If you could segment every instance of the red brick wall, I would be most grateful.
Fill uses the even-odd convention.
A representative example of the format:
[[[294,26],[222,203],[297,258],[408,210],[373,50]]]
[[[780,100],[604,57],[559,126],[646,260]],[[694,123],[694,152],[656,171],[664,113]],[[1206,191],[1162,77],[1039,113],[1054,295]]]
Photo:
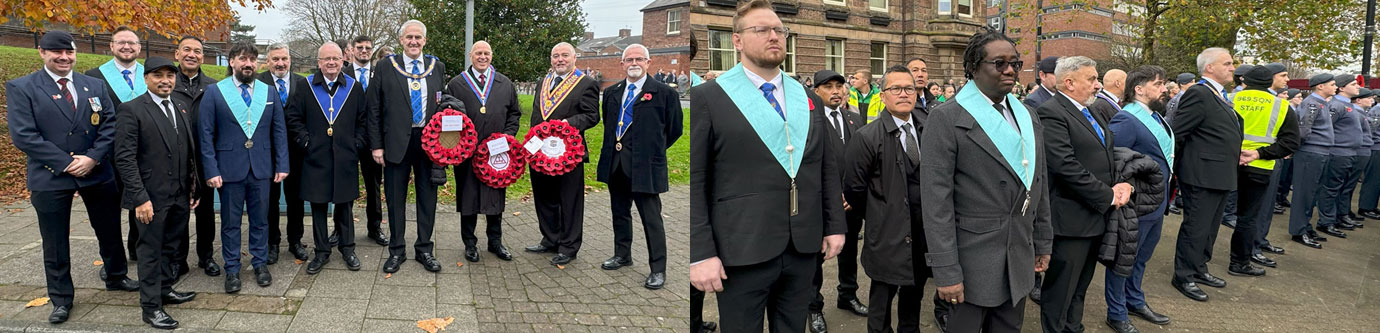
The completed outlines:
[[[598,70],[603,76],[602,89],[626,77],[625,73],[620,64],[621,55],[606,55],[600,56],[579,57],[576,64],[579,69],[591,71]],[[688,71],[690,67],[688,61],[688,54],[682,53],[664,53],[658,54],[654,50],[647,71],[649,75],[654,75],[658,69],[664,69],[668,72],[672,69],[682,72]],[[676,64],[672,66],[671,61],[675,60]]]
[[[642,36],[641,43],[650,49],[677,47],[684,47],[689,45],[690,28],[689,15],[689,7],[687,3],[685,6],[670,7],[649,11],[643,13]],[[677,11],[681,13],[680,33],[667,35],[667,20],[670,11]]]
[[[1066,31],[1084,31],[1114,38],[1112,31],[1114,22],[1126,19],[1125,13],[1117,13],[1112,17],[1095,14],[1084,10],[1068,10],[1042,15],[1043,33],[1048,35]],[[1034,82],[1036,75],[1036,38],[1035,18],[1033,13],[1010,19],[1008,23],[1008,35],[1018,41],[1017,49],[1026,65],[1019,77],[1019,81],[1023,84]],[[1081,55],[1097,60],[1109,59],[1112,43],[1081,38],[1062,38],[1043,41],[1040,57]],[[1087,0],[1086,3],[1105,9],[1113,9],[1112,0]],[[1035,0],[1013,0],[1011,5],[1034,6]]]

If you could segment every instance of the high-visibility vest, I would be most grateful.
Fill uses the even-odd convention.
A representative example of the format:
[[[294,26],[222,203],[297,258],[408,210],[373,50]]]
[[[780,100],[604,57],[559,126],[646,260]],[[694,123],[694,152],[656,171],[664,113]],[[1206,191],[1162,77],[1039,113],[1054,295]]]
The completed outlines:
[[[1255,150],[1275,143],[1277,135],[1283,124],[1283,119],[1289,103],[1264,90],[1243,90],[1235,94],[1232,99],[1234,108],[1243,120],[1243,133],[1242,150]],[[1249,166],[1266,170],[1274,170],[1275,160],[1268,160],[1258,159],[1248,163]]]
[[[867,122],[877,119],[878,116],[885,113],[885,104],[882,99],[881,92],[877,86],[873,84],[868,95],[862,95],[854,88],[850,87],[850,95],[848,103],[853,110],[857,110],[866,117]],[[868,110],[859,110],[859,101],[867,103]]]

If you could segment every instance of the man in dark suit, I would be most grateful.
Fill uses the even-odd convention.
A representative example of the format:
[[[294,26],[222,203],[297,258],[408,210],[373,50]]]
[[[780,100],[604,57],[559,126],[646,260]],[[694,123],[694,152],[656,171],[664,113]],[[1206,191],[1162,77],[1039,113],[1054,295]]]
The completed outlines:
[[[175,55],[179,68],[175,85],[172,95],[172,99],[189,107],[188,120],[193,126],[199,126],[199,106],[205,91],[217,82],[203,73],[200,68],[203,57],[203,44],[199,38],[187,36],[180,40]],[[197,266],[208,276],[217,276],[221,274],[221,268],[214,259],[214,240],[219,231],[216,227],[216,219],[213,204],[209,201],[205,204],[192,208],[195,218]],[[178,251],[171,265],[176,276],[180,278],[189,271],[187,260],[190,249],[190,237],[185,228],[178,237]],[[208,186],[197,186],[197,198],[214,199],[215,189]],[[196,158],[198,178],[204,180],[205,167],[201,164],[201,158]],[[193,142],[195,152],[199,152],[200,141],[198,139]]]
[[[27,155],[27,185],[38,219],[43,251],[47,293],[54,308],[48,320],[52,323],[66,322],[73,305],[74,289],[70,272],[71,266],[69,245],[71,210],[74,194],[80,194],[96,236],[107,277],[106,290],[138,291],[138,283],[127,278],[127,263],[120,239],[119,194],[110,163],[103,163],[111,152],[114,129],[112,103],[100,80],[71,71],[77,57],[72,35],[64,31],[49,31],[39,41],[39,52],[44,62],[42,70],[5,83],[8,130],[15,147]]]
[[[1036,67],[1039,81],[1037,88],[1028,95],[1023,102],[1027,109],[1037,109],[1046,101],[1055,95],[1055,88],[1057,79],[1054,73],[1059,57],[1054,56],[1050,56],[1039,61]]]
[[[999,32],[985,29],[972,37],[963,56],[966,77],[972,80],[954,97],[954,103],[946,103],[931,111],[921,138],[920,185],[926,192],[922,197],[923,223],[928,250],[924,262],[932,269],[938,294],[952,305],[946,330],[956,332],[1019,332],[1023,318],[1025,297],[1034,287],[1035,272],[1043,272],[1048,265],[1052,244],[1045,154],[1041,154],[1045,136],[1034,114],[1009,94],[1022,64],[1013,41]]]
[[[302,198],[311,203],[313,222],[314,258],[307,266],[306,272],[311,275],[320,272],[329,260],[330,251],[328,227],[333,225],[340,236],[338,245],[346,267],[351,270],[360,270],[361,264],[354,251],[353,201],[359,197],[357,152],[365,143],[365,132],[360,124],[367,121],[365,102],[359,98],[365,92],[357,80],[341,72],[342,51],[335,43],[324,43],[317,51],[318,72],[294,85],[290,103],[286,103],[285,116],[293,143],[304,155],[299,178]],[[326,215],[334,203],[334,224],[328,221]]]
[[[863,116],[855,112],[850,112],[846,103],[849,93],[846,79],[840,74],[831,70],[822,70],[815,73],[813,91],[823,102],[824,107],[820,108],[829,123],[829,143],[834,150],[841,153],[836,155],[840,180],[846,180],[845,148],[849,141],[854,140],[856,130],[864,124]],[[862,228],[866,197],[858,197],[851,200],[857,205],[851,205],[845,200],[845,217],[849,228],[844,238],[844,244],[838,258],[837,308],[849,310],[858,315],[867,316],[869,308],[858,300],[856,293],[859,287],[857,283],[858,248],[858,235]],[[818,261],[820,268],[816,271],[813,282],[816,293],[810,304],[809,325],[812,332],[824,332],[828,329],[822,312],[824,305],[824,299],[821,291],[824,281],[822,265],[824,261],[821,253]]]
[[[1045,332],[1078,332],[1084,329],[1082,321],[1086,292],[1097,266],[1097,257],[1107,221],[1107,212],[1128,202],[1133,189],[1128,183],[1115,183],[1113,149],[1115,141],[1107,118],[1100,112],[1092,111],[1088,106],[1100,101],[1096,95],[1097,77],[1096,62],[1084,56],[1061,57],[1056,66],[1057,94],[1037,109],[1045,140],[1044,150],[1050,182],[1050,209],[1054,239],[1050,264],[1042,284],[1041,325]]]
[[[422,49],[426,43],[426,26],[419,21],[411,20],[403,23],[398,33],[404,52],[381,60],[375,79],[366,91],[369,113],[367,130],[373,161],[384,166],[385,189],[390,223],[389,256],[381,269],[386,273],[395,273],[406,259],[405,251],[406,211],[409,178],[415,181],[417,234],[414,245],[416,260],[428,271],[439,272],[442,268],[434,255],[432,237],[436,208],[436,188],[445,182],[445,170],[431,162],[421,144],[422,129],[436,111],[441,92],[444,88],[445,64],[435,57],[423,54]]]
[[[365,210],[366,216],[367,237],[380,246],[387,246],[389,242],[387,237],[381,228],[383,219],[380,187],[382,183],[382,165],[374,162],[367,143],[359,152],[359,170],[364,182],[366,202]],[[373,41],[368,35],[361,35],[353,39],[351,47],[346,49],[346,62],[342,72],[355,78],[366,92],[369,85],[372,81],[375,71],[372,60],[373,52]],[[336,231],[332,231],[329,243],[333,246],[337,243]],[[361,122],[356,130],[360,132],[365,132],[365,124]],[[361,94],[358,98],[367,103],[368,94]]]
[[[1209,48],[1200,53],[1198,59],[1204,80],[1185,89],[1171,122],[1175,136],[1177,153],[1176,166],[1180,192],[1184,199],[1184,219],[1179,231],[1175,257],[1175,269],[1172,281],[1173,286],[1186,296],[1197,301],[1207,301],[1208,295],[1199,288],[1198,283],[1222,289],[1227,283],[1220,278],[1209,274],[1207,267],[1225,207],[1227,194],[1237,188],[1236,172],[1241,156],[1242,126],[1239,117],[1225,98],[1229,90],[1221,84],[1232,81],[1234,62],[1228,50],[1220,48]]]
[[[485,140],[495,133],[516,135],[519,126],[521,114],[515,86],[510,79],[492,67],[493,48],[485,41],[478,41],[471,47],[470,58],[473,66],[455,77],[447,84],[444,98],[453,97],[473,123],[479,140]],[[505,210],[506,188],[494,188],[483,183],[476,174],[471,160],[467,160],[454,168],[457,190],[456,201],[457,209],[461,214],[461,236],[465,246],[465,258],[473,263],[480,260],[475,232],[479,213],[486,215],[487,250],[502,260],[511,261],[513,257],[502,241],[502,214]],[[509,147],[511,152],[516,153],[518,147]],[[492,113],[487,106],[494,106]],[[490,161],[497,164],[497,158]]]
[[[302,172],[303,157],[306,153],[300,145],[288,144],[288,176],[282,183],[271,186],[269,194],[268,215],[269,226],[267,264],[275,264],[279,258],[279,248],[282,238],[282,227],[280,223],[280,209],[278,203],[283,199],[286,203],[287,219],[288,249],[295,259],[306,261],[308,257],[306,248],[300,243],[304,233],[303,219],[305,212],[304,203],[300,194],[302,187]],[[257,79],[267,85],[274,86],[277,95],[269,97],[275,99],[285,111],[299,100],[290,97],[295,87],[303,86],[307,79],[290,71],[291,57],[287,44],[275,43],[268,47],[266,59],[269,70],[257,75]],[[300,136],[288,127],[288,138],[294,138]],[[306,103],[315,103],[315,100],[307,99]],[[307,182],[314,185],[321,183]]]
[[[825,253],[826,261],[837,255],[844,242],[845,224],[842,189],[824,115],[809,109],[824,105],[795,80],[786,79],[777,66],[785,60],[784,44],[788,32],[767,1],[756,0],[740,5],[734,18],[734,46],[740,51],[741,63],[714,80],[692,88],[691,162],[691,282],[697,289],[716,293],[723,331],[728,332],[761,331],[765,314],[773,332],[803,332],[807,310],[819,253]]]
[[[270,286],[272,278],[267,266],[267,227],[269,187],[282,182],[288,174],[288,161],[286,127],[281,105],[275,88],[254,79],[254,70],[258,52],[253,43],[241,42],[234,45],[229,52],[232,75],[207,90],[200,106],[199,127],[200,153],[207,185],[219,189],[221,221],[222,256],[225,260],[226,279],[224,285],[226,293],[236,293],[240,290],[241,222],[247,208],[249,231],[248,245],[257,284],[262,287]]]
[[[528,252],[541,253],[556,252],[549,262],[553,265],[565,265],[575,258],[581,246],[584,203],[584,163],[588,161],[588,153],[582,162],[566,174],[554,176],[538,173],[533,170],[530,174],[534,203],[538,217],[542,239],[540,243],[526,248]],[[567,43],[561,43],[552,48],[550,60],[553,72],[538,86],[539,95],[534,98],[530,126],[534,126],[547,121],[564,120],[583,135],[584,131],[598,124],[599,85],[592,78],[575,68],[576,55],[574,47]]]
[[[631,265],[632,224],[631,207],[636,204],[641,218],[648,249],[650,271],[644,283],[647,289],[661,289],[665,282],[666,246],[659,194],[669,190],[666,150],[681,136],[684,126],[678,93],[675,89],[663,83],[647,80],[645,67],[649,60],[649,51],[642,44],[632,44],[625,48],[620,59],[628,78],[609,87],[602,103],[603,117],[604,126],[603,143],[597,171],[597,180],[607,184],[610,194],[615,246],[614,256],[602,263],[602,269],[612,270]]]
[[[917,87],[920,88],[920,93],[917,97],[917,101],[915,105],[915,110],[927,110],[938,103],[935,99],[936,97],[926,88],[928,84],[928,73],[927,64],[923,58],[916,57],[908,60],[905,65],[914,78]]]
[[[113,56],[111,60],[97,67],[86,71],[86,75],[102,80],[105,84],[114,109],[118,110],[121,103],[132,100],[145,93],[147,89],[143,78],[144,66],[138,63],[137,59],[142,48],[137,35],[133,30],[126,26],[122,26],[115,29],[111,36],[110,50]],[[139,233],[136,228],[134,213],[132,210],[129,214],[129,233],[127,239],[127,243],[130,261],[136,261],[136,248]],[[119,191],[124,191],[122,186]],[[121,177],[117,177],[118,183]]]
[[[179,324],[163,310],[163,304],[179,304],[195,299],[195,292],[179,292],[172,289],[176,276],[169,265],[174,259],[179,235],[186,233],[191,208],[199,205],[199,198],[195,197],[197,182],[195,140],[195,129],[187,119],[188,106],[170,99],[176,80],[177,67],[167,58],[150,57],[142,75],[148,84],[148,92],[121,105],[117,118],[114,142],[114,164],[123,180],[124,189],[122,205],[136,214],[131,224],[139,229],[138,258],[142,319],[154,328],[175,329]]]

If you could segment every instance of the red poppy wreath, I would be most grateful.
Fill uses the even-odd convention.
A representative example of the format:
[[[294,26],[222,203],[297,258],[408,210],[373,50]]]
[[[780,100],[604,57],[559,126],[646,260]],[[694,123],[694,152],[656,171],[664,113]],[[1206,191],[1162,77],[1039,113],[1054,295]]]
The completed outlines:
[[[487,143],[494,140],[505,139],[508,147],[513,148],[495,156],[491,156],[488,144],[478,145],[472,161],[473,170],[477,178],[490,187],[501,189],[505,188],[516,182],[524,173],[528,155],[524,153],[518,153],[519,143],[515,137],[501,132],[496,132],[482,142]]]
[[[461,112],[450,108],[447,108],[434,114],[422,132],[422,142],[423,148],[434,163],[444,166],[451,166],[459,164],[472,155],[475,149],[477,138],[477,134],[470,119]],[[453,142],[455,136],[443,137],[442,126],[442,120],[443,116],[458,116],[462,117],[464,129],[458,133],[458,142]]]
[[[525,150],[530,154],[528,163],[534,171],[553,176],[558,176],[569,172],[582,162],[586,154],[583,140],[578,130],[565,121],[546,121],[530,129],[525,137],[525,141],[530,142],[535,138],[542,144],[534,150]]]

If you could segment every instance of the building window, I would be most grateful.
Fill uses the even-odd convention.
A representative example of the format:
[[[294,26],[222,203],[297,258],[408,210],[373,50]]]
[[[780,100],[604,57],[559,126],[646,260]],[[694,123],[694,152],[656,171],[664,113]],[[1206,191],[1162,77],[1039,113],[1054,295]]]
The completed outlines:
[[[846,6],[846,0],[823,0],[823,3],[831,5]]]
[[[987,0],[987,7],[991,8],[993,7],[997,7],[1002,5],[1003,0]]]
[[[786,39],[786,57],[782,64],[782,71],[788,74],[794,74],[796,71],[796,37],[799,35],[791,34]]]
[[[870,49],[870,70],[874,77],[879,77],[884,73],[886,66],[886,58],[887,44],[883,42],[872,42]]]
[[[826,58],[825,69],[833,70],[833,71],[841,73],[845,72],[844,67],[844,41],[841,39],[826,39]]]
[[[728,30],[710,29],[708,35],[709,41],[710,71],[717,71],[727,70],[733,67],[737,63],[736,51],[732,42],[732,32]]]
[[[678,34],[681,32],[682,18],[682,11],[678,10],[672,10],[668,12],[667,27],[667,34],[670,35]]]
[[[964,16],[971,17],[973,14],[972,10],[972,6],[973,0],[957,0],[957,6],[956,10],[959,15]]]
[[[936,6],[939,15],[952,15],[952,0],[937,0],[937,4]]]
[[[869,8],[873,10],[888,11],[888,0],[868,0]]]
[[[961,16],[970,17],[973,15],[972,10],[972,6],[973,0],[937,0],[937,4],[936,6],[939,15],[951,15],[956,13]],[[955,8],[955,2],[957,8]]]

